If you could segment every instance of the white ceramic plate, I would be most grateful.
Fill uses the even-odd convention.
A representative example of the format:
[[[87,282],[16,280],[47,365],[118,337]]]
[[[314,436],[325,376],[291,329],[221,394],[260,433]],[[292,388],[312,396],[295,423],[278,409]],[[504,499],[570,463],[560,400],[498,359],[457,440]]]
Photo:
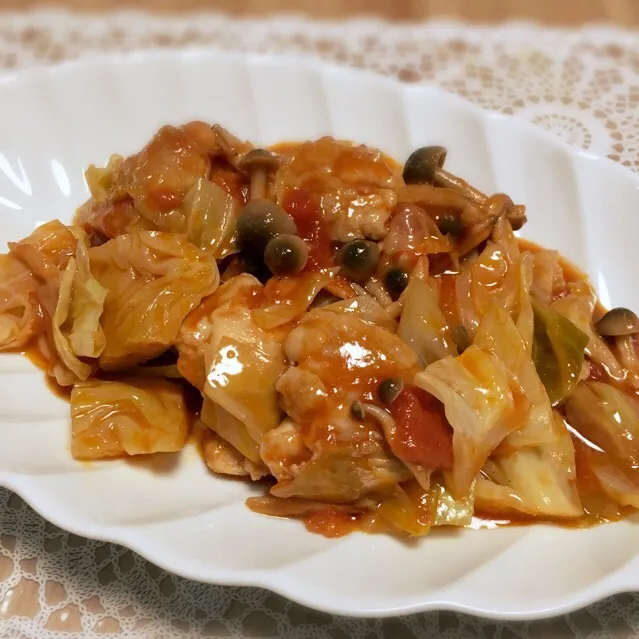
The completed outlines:
[[[639,288],[636,284],[639,254],[629,246],[639,235],[639,177],[609,162],[568,147],[531,125],[480,110],[457,98],[425,86],[404,85],[376,76],[291,58],[248,57],[212,52],[158,53],[87,61],[0,78],[0,241],[25,237],[36,225],[56,217],[69,222],[76,206],[88,196],[82,172],[89,163],[104,163],[112,152],[131,153],[145,143],[160,125],[198,119],[221,123],[240,136],[261,144],[318,137],[325,134],[371,144],[400,159],[425,142],[448,146],[449,167],[485,191],[505,191],[528,206],[529,222],[523,235],[561,252],[589,271],[604,302],[639,308]],[[311,607],[346,615],[384,616],[434,609],[451,609],[500,618],[533,618],[565,612],[612,593],[639,588],[639,529],[628,521],[581,531],[543,526],[435,534],[416,543],[403,543],[390,537],[356,534],[333,541],[308,533],[300,523],[255,515],[245,508],[244,499],[255,491],[245,484],[211,476],[193,448],[166,458],[164,463],[133,462],[77,463],[70,457],[69,407],[48,390],[41,374],[22,356],[0,355],[0,484],[16,491],[47,519],[79,535],[122,543],[170,571],[193,579],[223,584],[264,586]]]

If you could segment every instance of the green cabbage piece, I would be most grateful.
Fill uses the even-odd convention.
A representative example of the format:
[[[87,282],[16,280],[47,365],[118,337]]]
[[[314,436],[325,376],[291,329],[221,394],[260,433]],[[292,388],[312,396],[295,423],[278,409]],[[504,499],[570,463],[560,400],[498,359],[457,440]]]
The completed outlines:
[[[510,314],[499,305],[492,305],[484,315],[476,332],[474,344],[485,351],[491,353],[505,364],[508,369],[516,378],[530,403],[530,411],[527,421],[520,429],[509,434],[500,446],[500,451],[517,449],[526,446],[535,446],[556,440],[552,425],[552,410],[549,398],[545,388],[540,379],[530,353]]]
[[[600,382],[590,381],[580,383],[565,404],[565,410],[568,423],[586,439],[607,454],[623,463],[633,467],[639,467],[639,416],[635,407],[623,392],[611,385]]]
[[[568,396],[579,382],[583,367],[585,355],[585,350],[589,340],[588,336],[571,321],[554,309],[543,304],[533,299],[534,323],[533,360],[538,373],[553,406],[557,405]]]

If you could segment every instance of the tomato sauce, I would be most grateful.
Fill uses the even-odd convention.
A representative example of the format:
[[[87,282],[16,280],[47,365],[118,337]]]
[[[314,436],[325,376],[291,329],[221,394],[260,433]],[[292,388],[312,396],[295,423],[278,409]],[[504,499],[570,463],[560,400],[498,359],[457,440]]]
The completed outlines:
[[[337,538],[342,537],[360,529],[361,528],[362,516],[348,513],[334,508],[327,507],[325,510],[320,510],[304,517],[304,523],[308,531],[329,538]]]
[[[25,356],[36,366],[45,373],[45,381],[50,391],[56,396],[66,401],[70,401],[72,387],[68,386],[62,386],[57,383],[54,377],[47,374],[49,363],[33,340],[19,353]]]

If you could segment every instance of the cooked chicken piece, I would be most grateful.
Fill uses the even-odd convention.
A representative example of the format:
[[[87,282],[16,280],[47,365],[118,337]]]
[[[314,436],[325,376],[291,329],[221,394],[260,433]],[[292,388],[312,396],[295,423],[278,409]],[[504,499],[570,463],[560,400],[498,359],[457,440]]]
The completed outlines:
[[[325,137],[313,142],[307,142],[296,147],[283,158],[282,166],[277,173],[275,188],[278,201],[285,206],[287,194],[295,189],[312,190],[320,208],[323,221],[329,223],[331,239],[343,242],[362,237],[379,240],[387,234],[387,222],[392,208],[397,202],[396,189],[403,185],[400,173],[391,162],[378,151],[362,145],[358,146]]]
[[[244,457],[232,446],[213,431],[206,428],[203,435],[203,448],[204,458],[207,465],[212,471],[221,474],[237,476],[248,476],[255,481],[262,478],[266,474],[265,470]]]
[[[298,427],[293,421],[286,419],[281,425],[265,434],[262,440],[260,451],[260,455],[272,474],[278,481],[290,479],[298,474],[300,465],[309,460],[311,456],[311,452],[304,444],[300,435]]]
[[[315,374],[298,367],[290,367],[279,379],[276,385],[276,389],[281,395],[281,404],[283,409],[294,421],[301,423],[311,415],[320,411],[328,398],[328,393],[320,378]]]
[[[285,343],[285,350],[291,365],[276,383],[282,406],[290,418],[264,436],[260,449],[261,457],[279,482],[272,492],[280,496],[301,496],[314,499],[350,502],[372,492],[384,491],[390,483],[410,474],[402,464],[386,452],[382,434],[374,420],[356,418],[350,409],[355,399],[377,400],[377,386],[383,379],[400,376],[411,381],[416,369],[416,357],[412,349],[387,330],[352,315],[320,309],[309,313],[289,335]],[[356,464],[345,464],[347,459],[358,459]]]
[[[354,394],[360,397],[369,398],[375,393],[380,382],[387,378],[401,376],[410,382],[417,369],[416,355],[413,350],[397,336],[382,327],[367,322],[352,314],[337,313],[324,309],[317,309],[307,314],[297,327],[290,332],[285,344],[285,352],[290,362],[298,364],[301,369],[315,374],[327,387],[337,392]],[[292,401],[299,402],[294,396]]]

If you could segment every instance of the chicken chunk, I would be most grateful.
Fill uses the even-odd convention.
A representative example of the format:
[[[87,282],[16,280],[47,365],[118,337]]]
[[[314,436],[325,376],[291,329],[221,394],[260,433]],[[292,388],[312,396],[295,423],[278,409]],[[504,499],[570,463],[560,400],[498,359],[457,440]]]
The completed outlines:
[[[265,469],[259,466],[242,456],[243,455],[222,438],[213,431],[207,428],[204,432],[202,442],[204,458],[206,464],[214,473],[243,477],[249,477],[255,481],[261,479],[265,474]]]
[[[362,145],[358,146],[324,137],[316,141],[304,143],[296,147],[284,157],[282,165],[276,176],[275,189],[279,203],[284,203],[289,192],[298,189],[312,191],[318,202],[324,222],[329,224],[331,240],[344,242],[357,238],[383,239],[387,232],[387,222],[392,208],[397,202],[396,189],[403,184],[399,170],[378,151]]]
[[[260,450],[262,458],[278,481],[271,493],[281,497],[299,497],[343,503],[351,503],[365,495],[380,494],[411,473],[387,451],[382,434],[374,421],[356,419],[351,412],[351,404],[358,398],[376,402],[377,387],[383,378],[401,376],[410,380],[416,370],[416,357],[412,349],[390,332],[356,316],[324,310],[310,312],[289,335],[285,343],[285,350],[291,366],[279,379],[276,386],[281,398],[280,404],[290,418],[264,436]]]

